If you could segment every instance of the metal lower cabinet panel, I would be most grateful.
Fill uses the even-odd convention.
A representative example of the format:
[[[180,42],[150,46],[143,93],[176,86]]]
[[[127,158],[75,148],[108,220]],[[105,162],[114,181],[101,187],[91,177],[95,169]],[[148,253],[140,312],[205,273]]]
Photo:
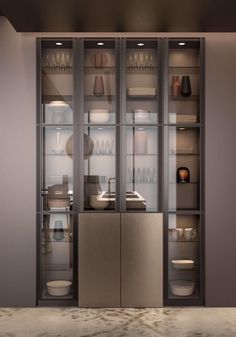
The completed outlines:
[[[163,216],[159,213],[154,214],[150,213],[145,214],[141,213],[123,213],[121,216],[121,299],[121,307],[163,307]]]
[[[120,214],[116,213],[83,213],[79,215],[79,302],[79,307],[120,307]]]

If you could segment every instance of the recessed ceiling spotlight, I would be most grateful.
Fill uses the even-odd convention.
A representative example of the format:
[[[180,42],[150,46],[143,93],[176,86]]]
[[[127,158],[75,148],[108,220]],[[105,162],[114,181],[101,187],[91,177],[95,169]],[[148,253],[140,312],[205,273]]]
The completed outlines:
[[[180,132],[181,131],[185,130],[185,128],[183,127],[179,127]]]
[[[103,130],[103,128],[101,127],[99,127],[98,130]]]
[[[142,130],[144,130],[144,128],[140,127],[137,129],[141,131]]]
[[[98,42],[97,45],[99,46],[103,46],[105,44],[102,42]]]
[[[139,42],[141,43],[136,44],[141,47],[142,46],[144,46],[144,43],[143,43]]]
[[[62,130],[62,128],[58,127],[57,126],[56,130]]]
[[[187,44],[184,42],[179,42],[178,45],[181,46],[185,46]]]
[[[62,44],[62,42],[56,42],[57,47],[58,46],[61,46]]]

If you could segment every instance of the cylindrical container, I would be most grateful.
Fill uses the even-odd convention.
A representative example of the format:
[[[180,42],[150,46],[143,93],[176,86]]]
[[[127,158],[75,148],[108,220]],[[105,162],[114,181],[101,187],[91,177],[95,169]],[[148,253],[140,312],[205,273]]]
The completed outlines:
[[[177,182],[182,183],[186,183],[190,182],[190,172],[188,168],[186,167],[179,167],[177,171]]]
[[[190,96],[192,93],[191,87],[190,78],[189,76],[184,76],[182,77],[181,88],[181,95],[184,96]]]
[[[104,95],[104,87],[103,76],[97,75],[95,76],[93,92],[95,96],[100,97]]]
[[[171,95],[175,97],[176,97],[180,96],[180,86],[181,88],[179,76],[174,76],[172,77],[171,90]]]
[[[147,135],[146,131],[137,131],[135,132],[134,141],[134,153],[137,154],[147,154]]]
[[[59,220],[56,220],[55,222],[53,234],[53,238],[57,241],[59,241],[63,240],[65,236],[64,237],[63,221]]]

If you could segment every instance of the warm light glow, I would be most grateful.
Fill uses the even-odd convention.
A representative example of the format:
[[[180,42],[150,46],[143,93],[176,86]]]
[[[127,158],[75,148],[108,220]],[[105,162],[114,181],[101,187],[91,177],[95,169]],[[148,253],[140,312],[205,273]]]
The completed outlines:
[[[62,128],[57,127],[56,130],[61,130]]]
[[[181,46],[185,46],[187,44],[184,42],[179,42],[178,45]]]
[[[184,127],[180,127],[179,130],[182,131],[186,129]]]
[[[144,128],[140,128],[142,127],[138,128],[138,130],[144,130]]]
[[[97,45],[99,46],[103,46],[105,44],[102,42],[98,42]]]
[[[58,46],[61,46],[62,44],[62,42],[56,42],[57,47]]]
[[[103,128],[101,127],[99,127],[98,130],[103,130]]]
[[[144,43],[141,43],[141,42],[136,45],[140,46],[144,46]]]

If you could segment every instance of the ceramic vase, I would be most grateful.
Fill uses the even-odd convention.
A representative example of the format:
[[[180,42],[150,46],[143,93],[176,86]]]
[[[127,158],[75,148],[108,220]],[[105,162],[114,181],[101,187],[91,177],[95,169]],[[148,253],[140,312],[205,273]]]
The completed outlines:
[[[186,96],[186,97],[191,95],[192,93],[191,87],[190,78],[189,76],[184,76],[182,77],[181,88],[181,94],[182,96]]]
[[[181,88],[179,76],[174,76],[172,77],[171,90],[171,94],[173,97],[177,97],[180,96],[180,88]]]
[[[95,76],[94,84],[93,93],[95,96],[100,97],[104,95],[104,85],[103,76],[102,76],[96,75],[98,76]]]
[[[63,221],[59,220],[56,220],[54,226],[53,236],[54,240],[59,241],[63,240],[65,236],[64,233],[63,225]]]
[[[179,167],[177,171],[177,182],[182,183],[186,183],[190,182],[190,172],[188,168],[186,167]]]

